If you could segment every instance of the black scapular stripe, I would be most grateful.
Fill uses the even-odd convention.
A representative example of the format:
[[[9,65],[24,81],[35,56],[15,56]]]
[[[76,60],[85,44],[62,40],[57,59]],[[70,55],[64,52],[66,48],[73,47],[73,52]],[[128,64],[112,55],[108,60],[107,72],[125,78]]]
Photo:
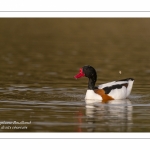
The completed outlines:
[[[126,81],[132,80],[133,81],[135,79],[131,78],[127,78],[125,79],[118,80],[115,82]]]
[[[129,85],[126,83],[124,84],[120,84],[114,85],[107,87],[103,88],[103,89],[105,92],[105,94],[109,94],[111,90],[116,89],[120,89],[124,86],[127,87]]]

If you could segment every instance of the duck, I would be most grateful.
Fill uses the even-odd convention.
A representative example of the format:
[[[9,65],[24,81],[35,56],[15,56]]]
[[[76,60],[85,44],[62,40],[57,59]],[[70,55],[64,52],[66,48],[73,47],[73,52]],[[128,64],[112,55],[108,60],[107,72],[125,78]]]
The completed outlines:
[[[95,84],[97,80],[97,73],[93,66],[87,65],[86,65],[79,69],[79,73],[74,76],[75,80],[76,79],[83,77],[87,77],[89,79],[88,84],[88,88],[86,92],[85,99],[86,103],[92,103],[100,101],[100,102],[105,103],[106,103],[111,100],[118,100],[127,99],[129,96],[131,92],[133,86],[134,80],[133,78],[128,78],[114,81],[98,85],[99,86],[95,86]]]

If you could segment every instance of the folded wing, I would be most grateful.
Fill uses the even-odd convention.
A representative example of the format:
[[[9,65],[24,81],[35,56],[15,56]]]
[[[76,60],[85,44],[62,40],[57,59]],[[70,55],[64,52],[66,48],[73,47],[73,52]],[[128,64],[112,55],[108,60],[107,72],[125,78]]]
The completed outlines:
[[[125,79],[116,81],[113,81],[108,83],[102,84],[98,86],[98,89],[103,89],[105,92],[105,94],[109,94],[107,95],[114,97],[115,99],[119,99],[126,98],[130,95],[132,88],[134,80],[133,78],[129,78]]]

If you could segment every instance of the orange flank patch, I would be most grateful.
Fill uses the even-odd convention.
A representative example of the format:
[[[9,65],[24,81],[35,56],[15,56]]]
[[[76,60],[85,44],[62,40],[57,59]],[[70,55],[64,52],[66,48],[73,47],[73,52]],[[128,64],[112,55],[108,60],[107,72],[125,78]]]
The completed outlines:
[[[105,91],[101,89],[95,89],[94,91],[95,93],[100,95],[102,98],[103,99],[102,102],[105,103],[111,100],[115,100],[110,96],[109,97],[106,93],[105,95]]]

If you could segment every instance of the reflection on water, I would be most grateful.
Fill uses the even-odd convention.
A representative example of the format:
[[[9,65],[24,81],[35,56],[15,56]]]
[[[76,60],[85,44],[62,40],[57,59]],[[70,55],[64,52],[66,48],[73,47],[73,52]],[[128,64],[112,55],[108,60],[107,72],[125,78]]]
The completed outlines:
[[[89,105],[86,105],[84,99],[85,93],[85,89],[69,88],[57,88],[53,89],[47,86],[39,87],[31,87],[34,85],[14,85],[14,84],[9,87],[1,88],[0,92],[5,98],[0,100],[1,126],[0,131],[3,132],[27,132],[31,131],[46,132],[106,132],[122,132],[145,131],[149,131],[150,116],[149,105],[149,95],[140,95],[134,94],[130,96],[130,99],[120,100],[113,100],[106,103],[93,103]],[[3,123],[4,121],[7,122],[32,122],[29,124],[14,124],[8,125],[7,123]],[[20,126],[23,129],[19,129]]]
[[[114,131],[121,132],[131,131],[132,121],[132,104],[130,100],[126,99],[124,100],[114,100],[110,101],[106,104],[100,104],[100,103],[86,106],[86,111],[87,121],[89,125],[88,127],[88,131],[104,131],[108,132],[111,131],[116,132]]]
[[[0,131],[3,132],[149,132],[150,116],[150,92],[149,94],[150,84],[149,80],[150,72],[150,65],[149,61],[150,51],[150,18],[140,19],[114,18],[110,19],[100,18],[75,18],[70,19],[66,18],[56,19],[52,18],[22,19],[0,19],[0,20],[0,108]],[[115,100],[105,104],[95,104],[91,106],[86,106],[84,99],[87,87],[87,77],[76,81],[73,77],[79,68],[87,64],[91,65],[96,69],[98,76],[96,85],[107,82],[131,77],[135,79],[132,92],[128,100]],[[29,125],[22,122],[31,122]],[[122,72],[121,76],[118,71]]]

